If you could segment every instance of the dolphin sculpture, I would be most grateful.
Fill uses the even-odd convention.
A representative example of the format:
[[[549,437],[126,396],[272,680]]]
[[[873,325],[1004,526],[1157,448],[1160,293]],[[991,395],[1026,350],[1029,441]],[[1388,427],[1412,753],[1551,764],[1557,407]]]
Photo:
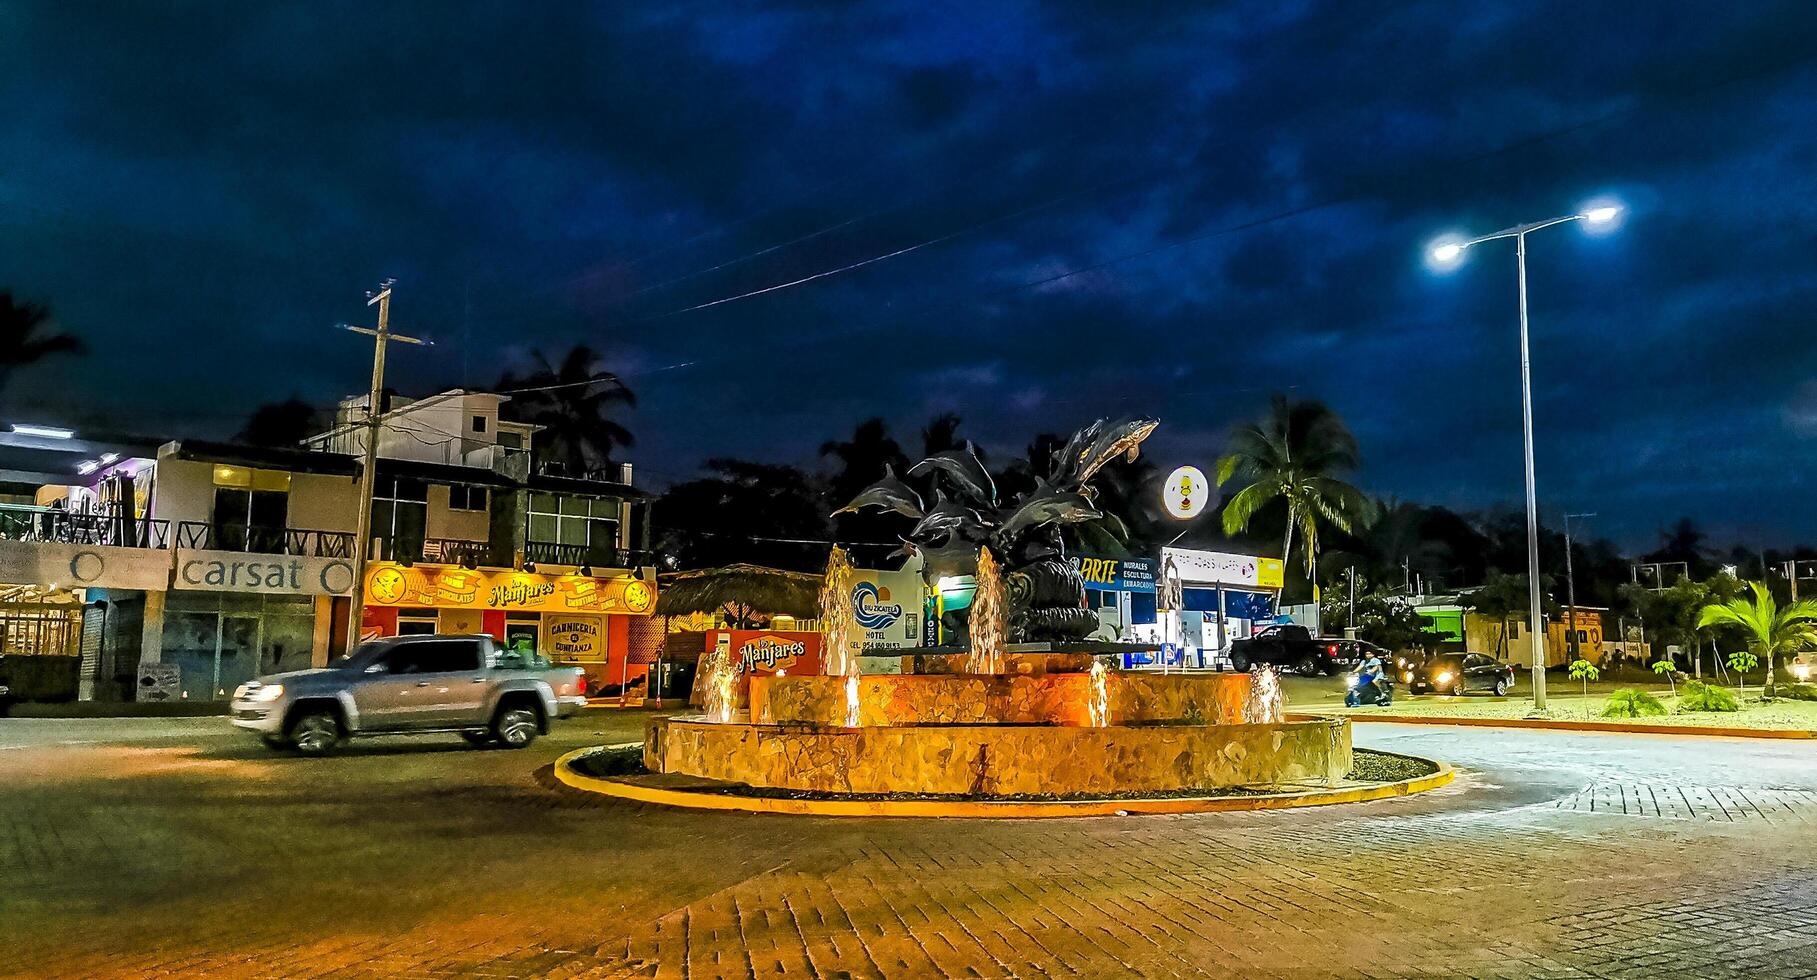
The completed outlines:
[[[1100,519],[1103,515],[1085,494],[1050,487],[1046,492],[1039,492],[1026,500],[1000,524],[995,533],[999,540],[1010,541],[1027,529],[1048,523],[1061,524],[1081,523]]]
[[[915,541],[929,541],[942,534],[949,536],[963,528],[983,529],[986,520],[980,513],[958,501],[947,498],[943,491],[936,490],[934,503],[907,536]]]
[[[846,513],[855,513],[866,507],[876,507],[919,520],[923,517],[923,506],[921,498],[913,489],[896,477],[891,466],[885,463],[885,476],[862,491],[849,503],[833,512],[834,516]]]
[[[968,440],[962,449],[955,449],[930,456],[908,468],[907,475],[920,476],[932,472],[940,472],[964,495],[985,506],[996,506],[997,492],[994,482],[978,458],[973,443]]]
[[[903,537],[903,547],[896,553],[910,557],[920,556],[922,563],[922,573],[924,580],[932,583],[943,577],[973,575],[976,571],[979,551],[977,545],[969,543],[951,543],[943,545],[924,545]]]
[[[1132,462],[1138,458],[1140,445],[1158,426],[1158,421],[1150,419],[1136,419],[1118,422],[1101,430],[1083,456],[1083,464],[1076,481],[1082,484],[1088,480],[1105,465],[1122,455]]]
[[[1081,472],[1086,461],[1085,457],[1106,423],[1102,418],[1076,431],[1064,446],[1051,460],[1049,482],[1055,485],[1078,482],[1077,474]]]

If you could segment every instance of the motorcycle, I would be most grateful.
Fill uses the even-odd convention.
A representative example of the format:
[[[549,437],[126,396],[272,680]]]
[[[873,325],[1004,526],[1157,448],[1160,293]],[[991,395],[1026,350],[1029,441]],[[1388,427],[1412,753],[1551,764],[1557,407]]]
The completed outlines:
[[[1393,696],[1393,684],[1385,670],[1378,670],[1368,682],[1364,682],[1360,668],[1347,674],[1348,685],[1345,697],[1346,707],[1373,706],[1388,706],[1392,704]]]

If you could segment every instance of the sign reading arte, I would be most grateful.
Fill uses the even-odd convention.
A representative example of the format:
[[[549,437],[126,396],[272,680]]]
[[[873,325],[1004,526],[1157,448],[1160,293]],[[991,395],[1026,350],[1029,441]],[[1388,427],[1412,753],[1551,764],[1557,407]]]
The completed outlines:
[[[1271,589],[1281,588],[1284,580],[1284,566],[1280,559],[1185,549],[1163,548],[1163,562],[1171,561],[1182,582]]]
[[[644,579],[628,577],[607,579],[575,575],[553,576],[513,571],[488,572],[457,567],[404,566],[389,562],[374,562],[368,568],[365,595],[369,605],[475,608],[562,613],[648,614],[655,608],[656,584]]]
[[[1153,559],[1131,558],[1104,558],[1076,555],[1071,562],[1080,572],[1088,589],[1142,593],[1156,592],[1157,564]]]

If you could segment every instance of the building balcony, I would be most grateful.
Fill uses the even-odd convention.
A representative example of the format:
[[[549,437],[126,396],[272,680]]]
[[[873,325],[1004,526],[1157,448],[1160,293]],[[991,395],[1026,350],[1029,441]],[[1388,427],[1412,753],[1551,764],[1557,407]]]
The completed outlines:
[[[176,547],[186,549],[200,549],[288,555],[302,557],[352,558],[355,536],[352,532],[185,521],[177,526]]]
[[[526,543],[524,555],[526,562],[564,566],[589,566],[596,569],[613,568],[627,569],[650,563],[650,552],[632,549],[623,549],[610,545],[590,545],[531,541]]]
[[[72,512],[32,506],[0,505],[0,540],[161,549],[170,546],[170,523],[164,520]]]

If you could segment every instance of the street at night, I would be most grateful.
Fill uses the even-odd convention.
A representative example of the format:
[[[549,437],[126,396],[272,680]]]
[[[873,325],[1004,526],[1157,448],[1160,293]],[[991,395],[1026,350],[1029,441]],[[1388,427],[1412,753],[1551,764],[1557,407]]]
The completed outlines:
[[[1808,976],[1817,971],[1817,910],[1810,901],[1810,842],[1817,833],[1817,742],[1601,735],[1359,724],[1357,744],[1449,760],[1463,771],[1449,788],[1398,801],[1275,813],[1016,821],[868,821],[694,812],[593,800],[549,783],[546,770],[557,754],[588,743],[636,739],[647,715],[592,710],[525,752],[475,751],[451,736],[356,744],[325,760],[274,755],[217,719],[0,721],[0,942],[8,975],[86,976],[190,972],[224,976],[1089,976],[1130,975]]]

